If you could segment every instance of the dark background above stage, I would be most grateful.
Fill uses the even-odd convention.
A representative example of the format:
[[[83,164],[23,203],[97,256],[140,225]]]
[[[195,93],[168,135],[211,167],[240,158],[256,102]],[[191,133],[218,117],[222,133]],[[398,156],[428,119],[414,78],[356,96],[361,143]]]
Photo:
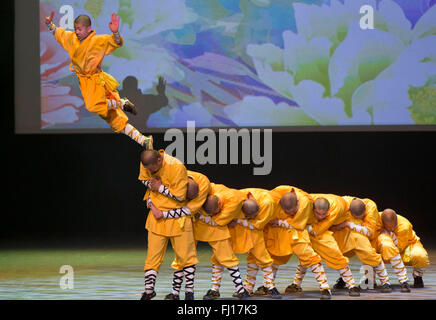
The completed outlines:
[[[140,147],[125,136],[116,134],[32,135],[15,135],[9,132],[7,140],[6,164],[3,168],[7,178],[4,184],[6,191],[0,235],[2,244],[19,244],[28,242],[51,244],[78,244],[82,238],[87,243],[97,240],[103,243],[143,245],[146,210],[142,201],[144,186],[137,181]],[[436,240],[434,233],[436,219],[434,211],[434,143],[436,136],[435,132],[356,132],[352,133],[274,133],[273,138],[273,160],[272,171],[269,176],[252,176],[252,165],[188,165],[188,169],[196,170],[207,175],[211,181],[224,184],[234,188],[253,187],[272,188],[281,184],[290,184],[311,192],[321,192],[372,198],[381,209],[390,207],[409,218],[425,244]],[[155,135],[156,146],[163,146],[163,135]]]

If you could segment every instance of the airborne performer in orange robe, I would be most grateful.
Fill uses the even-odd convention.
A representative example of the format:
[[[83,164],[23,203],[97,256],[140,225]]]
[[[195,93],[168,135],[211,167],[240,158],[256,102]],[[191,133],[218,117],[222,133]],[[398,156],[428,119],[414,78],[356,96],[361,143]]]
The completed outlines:
[[[45,17],[45,22],[55,38],[68,53],[71,59],[70,70],[76,73],[86,108],[91,113],[97,114],[108,123],[112,130],[117,133],[124,133],[137,142],[146,149],[153,149],[152,145],[153,141],[152,136],[143,136],[138,130],[128,123],[128,118],[124,111],[136,114],[135,106],[126,98],[120,98],[116,88],[120,85],[112,76],[102,71],[101,67],[104,56],[111,54],[113,51],[123,45],[123,39],[118,32],[119,24],[119,17],[114,13],[109,24],[112,35],[97,35],[91,27],[91,19],[85,15],[79,15],[74,22],[74,32],[65,30],[54,25],[52,21],[54,14],[54,10],[49,17]]]

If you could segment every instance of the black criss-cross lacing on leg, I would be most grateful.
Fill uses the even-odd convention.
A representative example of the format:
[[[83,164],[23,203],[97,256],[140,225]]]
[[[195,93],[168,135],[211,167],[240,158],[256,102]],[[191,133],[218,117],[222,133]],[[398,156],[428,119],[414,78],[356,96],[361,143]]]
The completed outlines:
[[[235,267],[231,267],[227,268],[234,284],[236,289],[236,291],[238,294],[243,293],[244,289],[243,285],[242,284],[242,280],[240,274],[239,267],[237,266],[233,266]]]

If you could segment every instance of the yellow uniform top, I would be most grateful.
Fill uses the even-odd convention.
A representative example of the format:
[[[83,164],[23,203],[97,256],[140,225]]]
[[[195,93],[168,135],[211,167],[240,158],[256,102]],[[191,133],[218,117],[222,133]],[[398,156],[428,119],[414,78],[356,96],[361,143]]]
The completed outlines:
[[[214,225],[209,224],[197,219],[195,220],[194,229],[194,236],[197,241],[217,241],[230,238],[230,234],[227,225],[229,223],[236,218],[242,207],[242,203],[246,199],[246,195],[241,191],[227,187],[221,184],[217,184],[211,183],[210,194],[216,195],[220,200],[220,212],[217,214],[211,217]],[[205,216],[209,215],[201,208],[200,213]]]
[[[159,150],[159,152],[163,158],[162,166],[159,171],[153,174],[140,163],[140,167],[139,180],[143,181],[147,181],[152,177],[158,177],[162,180],[162,185],[167,188],[173,197],[165,195],[160,192],[147,189],[144,198],[147,202],[149,196],[151,201],[159,210],[166,211],[182,207],[185,203],[187,189],[188,177],[186,168],[180,160],[165,153],[164,150]],[[173,236],[181,234],[186,217],[171,219],[159,219],[158,221],[150,211],[146,223],[146,229],[154,233],[166,236]]]
[[[400,252],[404,251],[408,246],[417,242],[421,240],[416,234],[411,223],[404,217],[398,214],[397,215],[397,226],[394,231],[396,238],[393,239],[396,246],[399,248]],[[381,211],[380,214],[379,212],[381,220]]]
[[[185,206],[190,210],[192,217],[195,213],[199,212],[207,197],[210,192],[211,186],[209,179],[203,174],[193,171],[188,170],[187,173],[188,177],[190,177],[197,183],[199,188],[197,197],[188,201]]]
[[[312,197],[307,193],[302,190],[295,187],[283,185],[277,187],[270,191],[270,193],[273,198],[276,205],[275,206],[273,218],[270,220],[277,219],[285,219],[294,229],[301,230],[305,229],[310,217],[312,213],[313,205]],[[285,213],[281,207],[279,202],[282,196],[290,191],[294,190],[296,194],[297,198],[299,202],[299,207],[297,213],[292,217]]]
[[[375,238],[376,236],[377,227],[380,225],[380,218],[377,206],[374,201],[366,198],[364,199],[360,199],[355,197],[349,196],[344,196],[342,197],[347,203],[348,212],[351,203],[353,199],[359,199],[364,203],[366,208],[365,215],[363,219],[354,218],[350,211],[348,221],[366,228],[368,233],[359,232],[364,234],[371,240]]]
[[[320,235],[329,229],[333,225],[339,224],[349,219],[349,213],[347,209],[347,204],[345,200],[341,197],[333,194],[311,194],[313,201],[319,198],[323,198],[327,199],[330,205],[326,218],[320,221],[316,220],[316,218],[313,220],[314,222],[312,226],[316,236]]]
[[[58,27],[54,33],[55,38],[68,53],[71,60],[71,64],[76,72],[80,74],[92,74],[101,71],[101,66],[104,56],[111,54],[115,49],[121,47],[123,44],[123,37],[118,45],[114,39],[113,35],[97,35],[93,29],[90,35],[81,42],[73,31],[67,31],[59,27]]]
[[[232,247],[235,253],[242,253],[247,252],[259,241],[256,239],[263,239],[263,229],[267,223],[271,220],[274,212],[274,201],[268,190],[256,188],[248,188],[240,190],[245,196],[244,200],[248,199],[249,192],[253,195],[259,206],[259,211],[256,217],[252,219],[247,219],[241,209],[237,214],[236,218],[239,219],[246,220],[251,227],[246,227],[238,224],[230,230],[232,245]]]

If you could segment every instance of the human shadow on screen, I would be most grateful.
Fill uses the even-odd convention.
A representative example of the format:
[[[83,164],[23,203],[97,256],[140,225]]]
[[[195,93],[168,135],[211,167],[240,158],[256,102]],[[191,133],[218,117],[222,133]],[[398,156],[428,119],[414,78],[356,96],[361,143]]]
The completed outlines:
[[[166,82],[163,77],[159,77],[158,84],[156,85],[157,95],[149,94],[143,94],[141,90],[138,87],[138,79],[132,76],[127,76],[122,83],[122,90],[119,91],[120,97],[127,97],[131,102],[135,104],[137,111],[136,115],[128,114],[130,124],[131,124],[139,130],[145,130],[147,127],[146,123],[150,115],[151,114],[168,105],[168,99],[165,94]]]

